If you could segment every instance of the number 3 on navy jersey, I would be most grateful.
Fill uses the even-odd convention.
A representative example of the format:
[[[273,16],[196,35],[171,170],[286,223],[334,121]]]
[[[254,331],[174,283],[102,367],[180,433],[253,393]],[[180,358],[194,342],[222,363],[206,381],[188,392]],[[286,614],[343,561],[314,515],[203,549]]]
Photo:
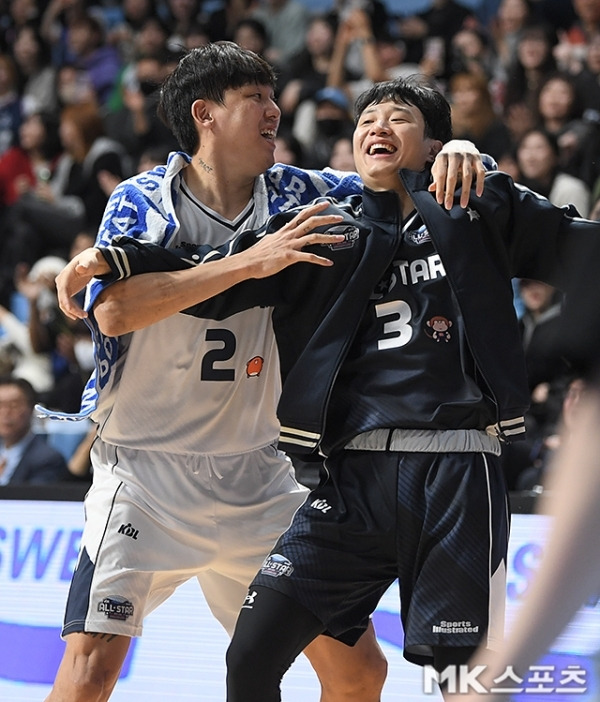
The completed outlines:
[[[384,338],[378,339],[378,350],[383,350],[401,347],[407,344],[411,339],[413,332],[410,322],[412,318],[412,313],[410,307],[405,301],[399,300],[392,301],[376,305],[375,309],[377,317],[383,320],[383,330]]]
[[[230,360],[234,355],[236,348],[236,338],[232,331],[225,329],[206,329],[205,342],[219,342],[219,346],[208,351],[203,357],[201,367],[201,380],[210,381],[233,381],[235,378],[235,368],[216,368],[215,364],[224,362]]]

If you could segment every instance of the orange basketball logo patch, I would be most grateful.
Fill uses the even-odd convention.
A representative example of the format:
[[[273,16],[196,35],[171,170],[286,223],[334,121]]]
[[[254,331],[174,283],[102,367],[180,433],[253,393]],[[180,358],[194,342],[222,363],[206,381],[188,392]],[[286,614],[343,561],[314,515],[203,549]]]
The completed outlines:
[[[246,369],[247,377],[255,377],[259,376],[263,369],[264,363],[264,359],[260,356],[255,356],[246,363]]]

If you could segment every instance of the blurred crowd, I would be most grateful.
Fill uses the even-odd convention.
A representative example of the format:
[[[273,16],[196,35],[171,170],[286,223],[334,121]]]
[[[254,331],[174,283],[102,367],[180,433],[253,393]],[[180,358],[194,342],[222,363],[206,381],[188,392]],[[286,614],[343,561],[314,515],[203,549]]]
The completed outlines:
[[[77,412],[82,389],[94,363],[88,328],[63,316],[56,304],[54,277],[68,259],[93,242],[108,197],[121,179],[166,161],[169,152],[179,147],[155,113],[159,86],[185,51],[216,40],[231,40],[261,55],[275,67],[282,118],[275,160],[308,168],[354,169],[351,144],[353,99],[374,82],[418,73],[444,92],[451,104],[454,136],[470,140],[497,161],[499,167],[558,206],[572,204],[580,215],[600,220],[600,0],[470,0],[431,0],[416,14],[405,13],[401,4],[377,0],[332,0],[331,7],[297,0],[0,0],[0,376],[28,380],[38,401],[60,412]],[[583,390],[575,372],[553,349],[552,339],[561,314],[561,292],[533,280],[514,280],[515,310],[520,318],[533,400],[528,418],[529,438],[505,451],[509,489],[529,491],[542,483],[570,407]],[[68,476],[89,479],[87,453],[94,428],[84,423],[69,431],[39,422],[32,413],[30,431],[44,435],[64,457]],[[3,472],[7,451],[5,403],[0,402],[0,485],[11,481]]]

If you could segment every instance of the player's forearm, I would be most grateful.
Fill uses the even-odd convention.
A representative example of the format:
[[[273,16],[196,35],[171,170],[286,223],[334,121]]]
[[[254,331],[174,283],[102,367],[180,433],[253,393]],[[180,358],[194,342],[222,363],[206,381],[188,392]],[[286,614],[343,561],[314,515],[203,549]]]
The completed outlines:
[[[245,252],[233,256],[210,262],[189,269],[170,272],[146,273],[119,281],[105,289],[99,296],[94,306],[94,315],[101,331],[108,336],[117,336],[146,327],[216,295],[244,280],[254,277],[254,261]]]

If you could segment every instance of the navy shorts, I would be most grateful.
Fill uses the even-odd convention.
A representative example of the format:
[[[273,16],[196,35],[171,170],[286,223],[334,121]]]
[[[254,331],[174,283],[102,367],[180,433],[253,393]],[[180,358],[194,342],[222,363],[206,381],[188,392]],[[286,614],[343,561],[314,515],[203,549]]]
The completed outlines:
[[[485,453],[415,453],[357,450],[345,450],[326,460],[328,476],[296,513],[289,529],[281,536],[252,583],[269,587],[288,595],[314,613],[331,635],[350,645],[356,641],[384,592],[399,577],[402,621],[405,633],[404,656],[417,664],[430,664],[432,647],[477,646],[486,638],[487,647],[494,648],[502,641],[503,632],[509,516],[506,487],[498,456]]]

